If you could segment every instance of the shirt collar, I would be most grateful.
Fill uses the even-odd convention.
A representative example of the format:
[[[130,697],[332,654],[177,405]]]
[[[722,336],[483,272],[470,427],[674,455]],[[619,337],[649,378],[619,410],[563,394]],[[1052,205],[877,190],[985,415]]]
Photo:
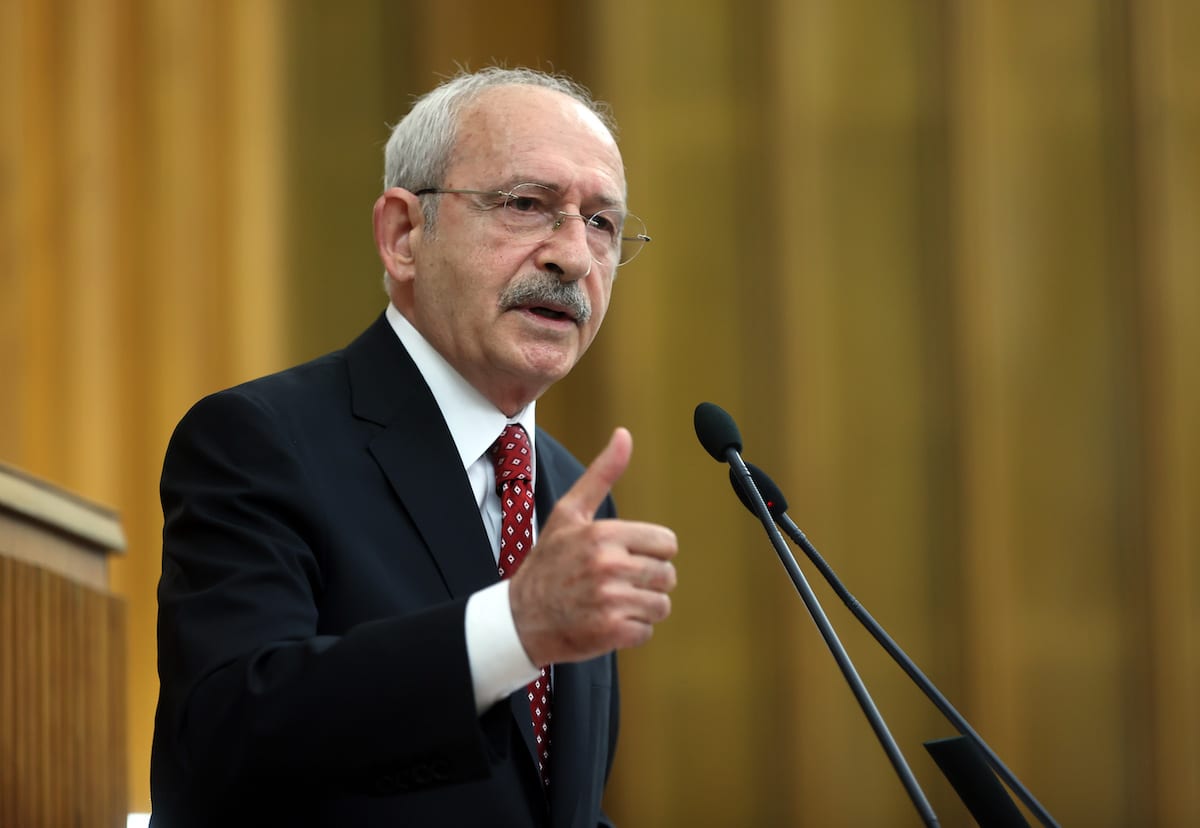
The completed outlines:
[[[536,457],[535,436],[535,400],[511,418],[498,409],[456,371],[450,364],[390,302],[384,315],[417,367],[433,395],[454,441],[464,468],[468,468],[485,454],[508,423],[519,423],[525,428]]]

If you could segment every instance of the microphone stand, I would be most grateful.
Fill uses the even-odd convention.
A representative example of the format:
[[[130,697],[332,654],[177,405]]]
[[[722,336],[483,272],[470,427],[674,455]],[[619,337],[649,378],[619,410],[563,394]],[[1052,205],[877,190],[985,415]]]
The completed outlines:
[[[926,826],[939,826],[938,819],[856,670],[777,527],[758,488],[755,484],[745,463],[736,449],[731,446],[724,449],[725,460],[735,472],[756,516],[764,526],[781,561],[788,572],[799,594],[831,652],[908,794]]]
[[[801,548],[848,608],[884,649],[963,736],[969,739],[983,754],[991,767],[1046,828],[1058,828],[1058,824],[1044,807],[1019,780],[975,730],[847,589],[802,531],[786,513],[780,513],[777,519],[780,526]]]

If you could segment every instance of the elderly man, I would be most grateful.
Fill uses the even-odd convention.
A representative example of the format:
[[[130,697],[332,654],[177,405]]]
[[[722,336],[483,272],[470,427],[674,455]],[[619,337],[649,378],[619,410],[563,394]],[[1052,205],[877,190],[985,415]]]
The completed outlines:
[[[614,755],[618,713],[615,649],[642,644],[669,612],[676,538],[663,526],[618,520],[608,493],[631,457],[631,436],[621,428],[586,470],[535,423],[535,401],[574,366],[593,340],[606,313],[616,269],[650,239],[628,210],[622,160],[604,111],[571,81],[527,70],[492,69],[451,79],[418,101],[387,143],[385,191],[374,207],[374,230],[390,303],[380,318],[343,351],[203,399],[179,423],[163,468],[164,552],[159,594],[159,697],[152,762],[153,822],[157,825],[593,826],[608,823],[600,802]]]

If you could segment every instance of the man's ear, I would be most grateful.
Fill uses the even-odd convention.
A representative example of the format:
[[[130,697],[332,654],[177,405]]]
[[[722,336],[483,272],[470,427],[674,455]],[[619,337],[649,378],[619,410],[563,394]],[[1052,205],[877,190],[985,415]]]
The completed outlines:
[[[374,234],[378,253],[387,273],[398,282],[410,281],[415,273],[414,242],[418,243],[424,229],[424,217],[418,197],[403,188],[394,187],[385,191],[375,203],[373,213]]]

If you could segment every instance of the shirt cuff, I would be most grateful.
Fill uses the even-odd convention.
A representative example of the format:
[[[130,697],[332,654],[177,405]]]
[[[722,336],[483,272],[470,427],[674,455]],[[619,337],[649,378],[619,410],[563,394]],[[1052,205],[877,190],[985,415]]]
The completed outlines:
[[[481,714],[497,702],[530,682],[540,674],[540,669],[530,661],[518,636],[512,614],[509,596],[509,581],[502,581],[470,595],[465,612],[465,633],[468,659],[472,677],[477,713]]]

